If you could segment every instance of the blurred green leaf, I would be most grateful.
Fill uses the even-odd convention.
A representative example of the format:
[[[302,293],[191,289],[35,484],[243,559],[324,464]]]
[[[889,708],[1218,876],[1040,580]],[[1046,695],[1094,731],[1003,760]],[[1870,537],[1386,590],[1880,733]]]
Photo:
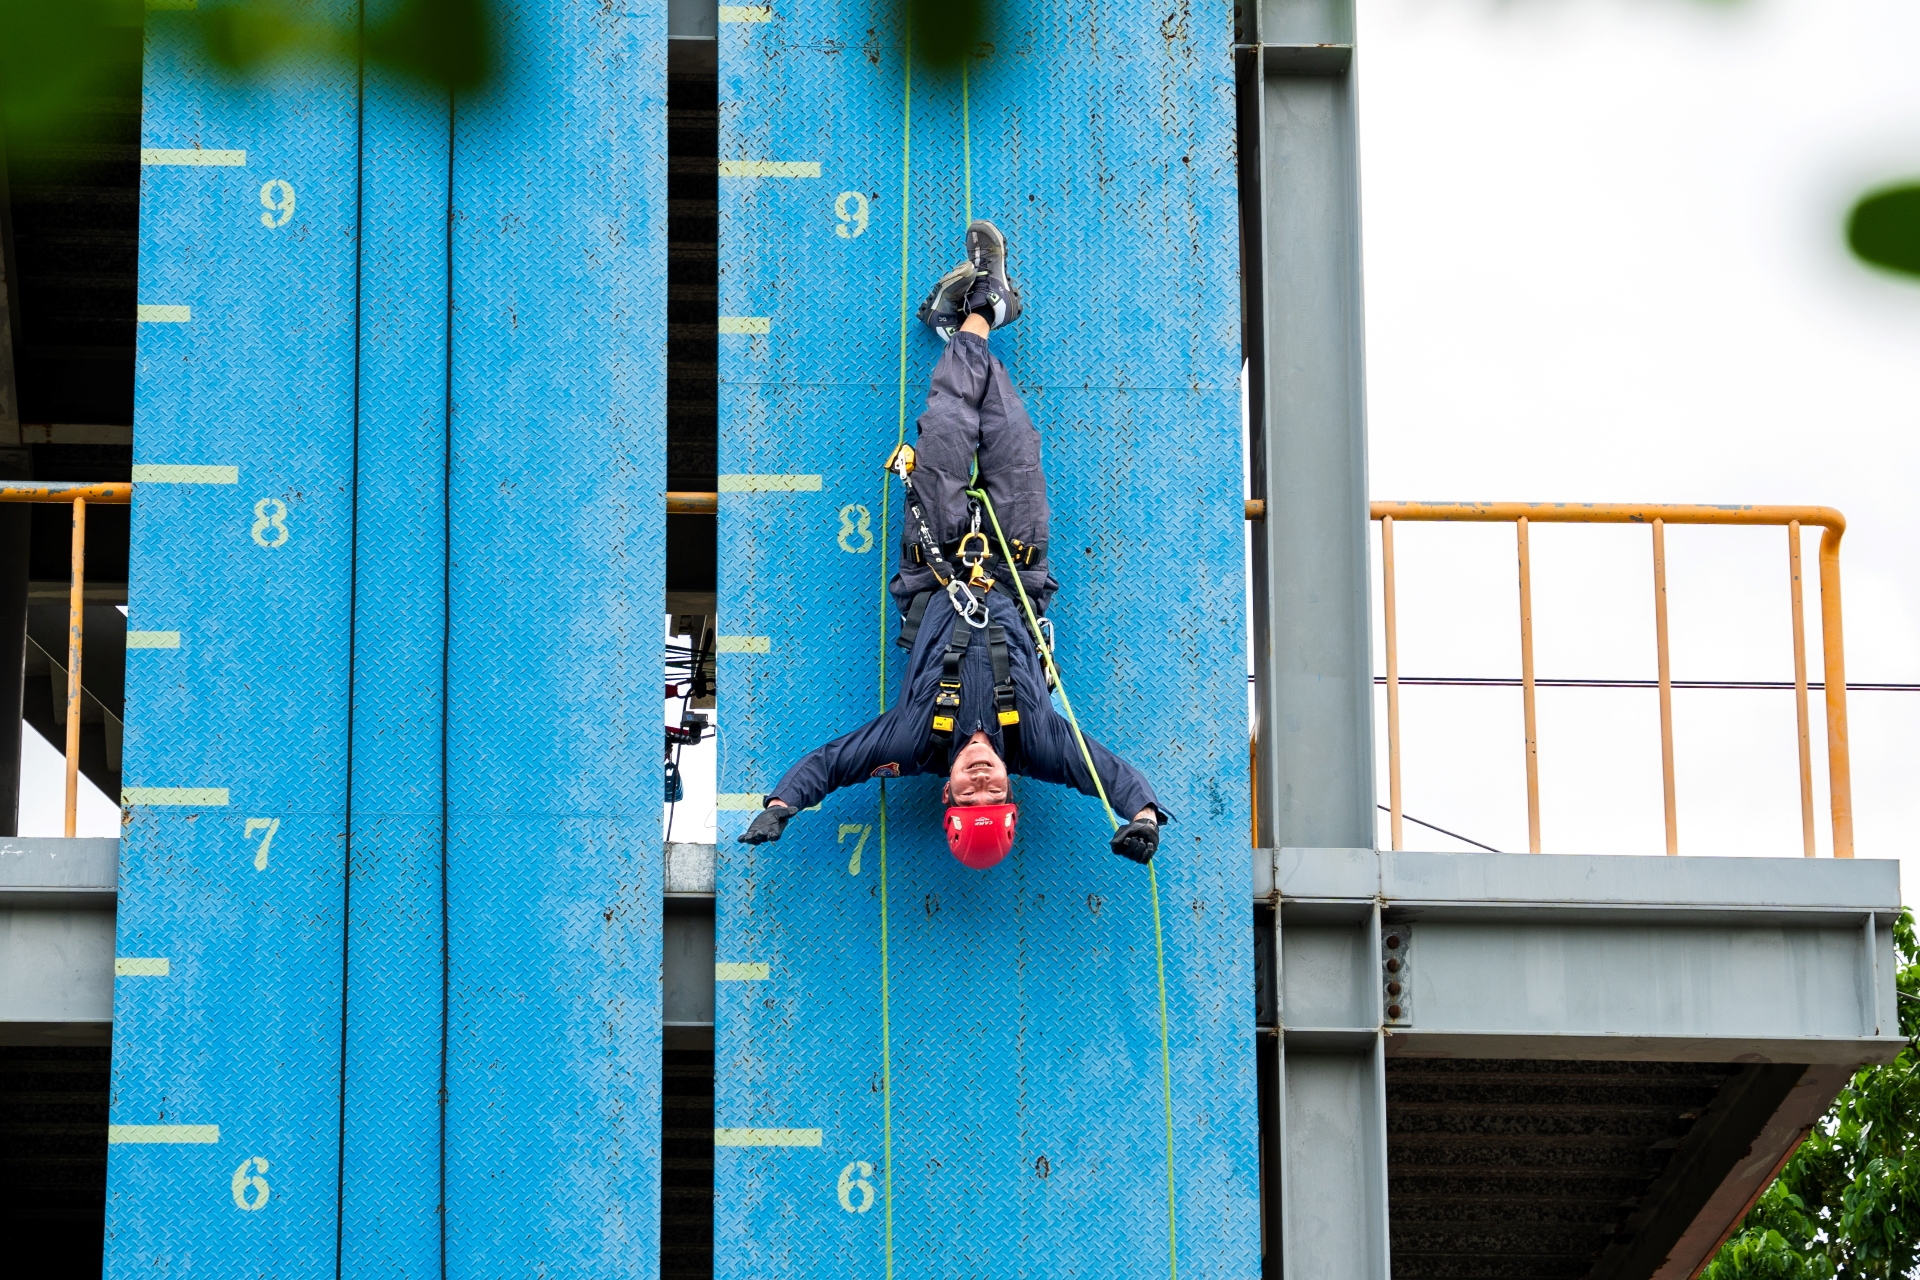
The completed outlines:
[[[903,21],[910,23],[912,49],[916,62],[937,71],[946,72],[958,71],[988,35],[991,17],[989,0],[900,0]]]
[[[13,144],[31,146],[99,94],[112,92],[123,73],[125,36],[141,27],[144,16],[140,0],[0,0],[0,107],[7,135]]]
[[[495,55],[495,27],[488,0],[406,0],[387,18],[368,31],[364,48],[369,59],[417,80],[454,91],[478,89],[492,74]]]
[[[1867,193],[1856,203],[1848,219],[1847,236],[1849,246],[1856,255],[1868,263],[1910,276],[1920,276],[1920,183],[1911,182]]]

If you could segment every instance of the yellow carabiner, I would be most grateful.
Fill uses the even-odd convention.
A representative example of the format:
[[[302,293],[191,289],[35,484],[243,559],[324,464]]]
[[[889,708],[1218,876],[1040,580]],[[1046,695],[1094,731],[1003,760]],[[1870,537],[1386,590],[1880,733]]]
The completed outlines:
[[[882,470],[898,474],[903,478],[912,473],[916,465],[916,454],[912,445],[901,442],[889,456]]]

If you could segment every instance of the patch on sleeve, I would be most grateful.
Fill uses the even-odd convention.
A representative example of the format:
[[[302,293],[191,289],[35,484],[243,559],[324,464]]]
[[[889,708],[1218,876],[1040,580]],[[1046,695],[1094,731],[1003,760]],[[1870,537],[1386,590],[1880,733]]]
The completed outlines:
[[[901,766],[896,762],[888,762],[873,769],[870,773],[869,778],[897,778],[902,776]]]

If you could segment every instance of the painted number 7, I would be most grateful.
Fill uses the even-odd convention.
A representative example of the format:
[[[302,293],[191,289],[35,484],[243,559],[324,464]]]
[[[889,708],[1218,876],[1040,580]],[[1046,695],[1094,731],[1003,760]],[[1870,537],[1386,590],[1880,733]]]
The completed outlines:
[[[841,824],[838,829],[839,838],[837,842],[843,845],[848,835],[856,833],[859,837],[848,864],[848,873],[853,876],[861,873],[861,857],[864,846],[872,829],[871,825],[859,824]]]
[[[255,853],[254,864],[256,870],[265,870],[268,864],[270,845],[280,826],[280,820],[276,818],[247,818],[244,833],[246,839],[251,840],[257,832],[264,831],[264,835],[260,840]]]

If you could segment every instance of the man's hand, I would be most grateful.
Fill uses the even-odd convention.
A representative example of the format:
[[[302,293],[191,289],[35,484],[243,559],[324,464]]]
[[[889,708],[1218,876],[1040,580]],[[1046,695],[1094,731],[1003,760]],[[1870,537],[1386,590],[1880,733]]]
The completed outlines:
[[[1157,849],[1159,838],[1159,828],[1156,814],[1150,809],[1143,811],[1131,822],[1117,831],[1109,844],[1115,854],[1144,865],[1150,862]]]
[[[772,802],[757,815],[747,829],[738,838],[738,842],[754,845],[781,839],[786,824],[795,814],[796,810],[776,800]]]

